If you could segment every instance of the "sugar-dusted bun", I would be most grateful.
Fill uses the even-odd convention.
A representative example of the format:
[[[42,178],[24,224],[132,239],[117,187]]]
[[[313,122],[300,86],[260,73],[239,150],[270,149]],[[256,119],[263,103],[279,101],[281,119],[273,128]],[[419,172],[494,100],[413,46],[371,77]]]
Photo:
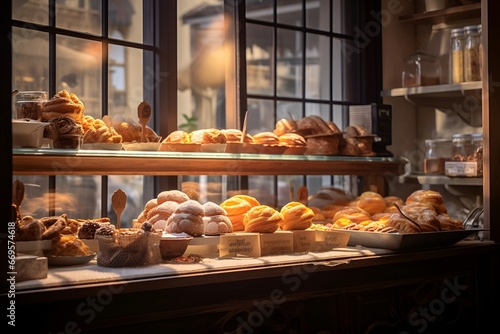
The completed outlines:
[[[190,137],[188,133],[182,130],[177,130],[172,132],[162,141],[165,143],[182,143],[180,144],[190,143]]]
[[[284,205],[280,211],[283,217],[280,227],[283,230],[304,230],[310,227],[314,218],[315,218],[315,214],[312,209],[309,208],[305,205],[299,202],[290,202]]]
[[[253,136],[254,143],[266,145],[278,145],[280,144],[279,137],[275,134],[272,132],[261,132],[254,135]]]
[[[226,143],[240,143],[243,135],[243,131],[236,129],[224,129],[220,131],[226,136]],[[247,133],[245,136],[244,142],[247,143],[251,143],[253,142],[253,138]]]
[[[171,201],[167,201],[158,205],[154,208],[148,211],[147,216],[147,221],[152,224],[155,229],[159,230],[163,230],[169,217],[173,214],[179,205],[177,202]]]
[[[280,119],[276,124],[275,128],[272,132],[278,136],[280,136],[284,134],[296,131],[297,127],[297,123],[295,120],[291,119]]]
[[[217,144],[226,143],[226,137],[220,130],[213,128],[208,129],[203,129],[194,131],[189,134],[191,143],[199,144]]]
[[[382,212],[386,209],[386,203],[383,197],[379,194],[375,192],[369,191],[364,191],[359,197],[357,203],[357,207],[371,214]]]
[[[265,205],[260,205],[253,207],[245,214],[243,222],[244,224],[244,230],[247,232],[251,232],[270,233],[275,232],[278,228],[283,219],[282,214],[278,211],[269,206]]]
[[[144,208],[146,211],[146,212],[157,206],[158,204],[157,198],[152,198],[154,199],[151,199],[146,203]]]
[[[204,215],[207,216],[222,215],[226,215],[227,217],[227,211],[219,205],[213,202],[209,201],[203,204],[204,211]]]
[[[179,203],[179,204],[184,202],[190,199],[188,195],[181,191],[177,190],[168,190],[160,192],[157,196],[157,201],[158,205],[164,202],[169,201],[173,201]]]
[[[204,216],[204,206],[197,201],[193,200],[188,200],[178,205],[175,211],[175,214],[184,213],[200,216],[200,217]]]
[[[418,202],[421,203],[427,203],[432,205],[437,213],[439,214],[443,213],[447,213],[447,211],[443,198],[439,192],[431,190],[417,190],[408,196],[405,202],[407,205]]]
[[[186,233],[192,236],[200,236],[204,234],[204,226],[203,217],[199,215],[187,213],[176,213],[170,216],[166,224],[165,231],[169,233]]]
[[[289,147],[294,147],[301,146],[299,147],[305,146],[307,145],[306,141],[303,136],[300,135],[296,133],[287,133],[280,136],[279,135],[279,140],[280,144]]]
[[[371,221],[371,217],[369,213],[361,209],[354,207],[349,207],[344,209],[343,209],[336,212],[333,218],[333,222],[334,224],[340,219],[348,220],[353,223],[358,224],[359,224],[366,221]]]

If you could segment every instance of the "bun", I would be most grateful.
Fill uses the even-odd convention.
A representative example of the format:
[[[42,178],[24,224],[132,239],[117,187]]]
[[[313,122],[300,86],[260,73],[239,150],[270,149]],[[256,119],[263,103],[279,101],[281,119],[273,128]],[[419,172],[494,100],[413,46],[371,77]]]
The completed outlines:
[[[42,109],[42,118],[47,121],[53,118],[63,116],[68,116],[74,119],[76,122],[81,124],[83,116],[84,110],[84,106],[83,104],[76,95],[65,90],[61,90],[56,94],[48,101],[44,105]]]
[[[197,144],[217,144],[226,143],[226,137],[220,130],[213,128],[209,129],[203,129],[194,131],[189,134],[190,142]]]
[[[180,130],[178,130],[170,133],[163,141],[165,143],[182,143],[182,144],[191,142],[190,141],[190,137],[188,133],[184,131]]]
[[[204,234],[204,224],[203,220],[204,212],[203,206],[198,202],[193,200],[188,200],[178,205],[178,206],[174,213],[167,219],[165,230],[170,233],[185,233],[189,234],[193,236],[200,236]]]
[[[169,201],[173,201],[179,203],[179,204],[184,202],[190,199],[188,195],[181,191],[177,190],[167,190],[160,192],[157,196],[157,201],[158,205],[163,203],[164,202]]]
[[[204,224],[204,235],[218,235],[233,232],[233,227],[231,221],[227,215],[227,212],[220,206],[212,202],[207,202],[203,204],[205,215],[203,218]]]
[[[174,213],[179,205],[177,202],[171,201],[166,201],[149,210],[146,217],[147,221],[157,230],[164,230],[169,217]]]
[[[289,147],[305,146],[307,145],[306,141],[303,136],[300,135],[295,133],[285,133],[287,134],[280,135],[278,139],[280,144]]]
[[[295,120],[285,119],[280,119],[276,124],[275,128],[273,131],[274,135],[281,136],[287,133],[294,132],[296,131],[297,127],[297,123]]]
[[[283,219],[282,214],[278,211],[266,205],[259,205],[254,207],[253,207],[245,214],[243,222],[245,232],[251,232],[270,233],[275,232],[278,228]]]
[[[231,222],[233,227],[234,231],[244,231],[244,225],[243,223],[245,214],[252,208],[255,203],[258,203],[258,201],[252,197],[245,195],[234,195],[221,203],[220,206],[226,211]]]
[[[280,211],[283,218],[279,226],[283,230],[304,230],[310,227],[314,218],[315,218],[315,214],[312,209],[299,202],[291,202],[282,207]]]
[[[240,143],[243,135],[243,131],[236,129],[225,129],[220,131],[226,136],[226,143]],[[253,143],[253,138],[247,133],[245,136],[244,142],[247,143]]]
[[[432,205],[437,214],[448,213],[442,197],[440,193],[435,191],[429,190],[418,190],[411,193],[408,197],[405,202],[406,204],[419,203],[426,203]]]
[[[338,132],[334,132],[330,126],[320,117],[315,115],[311,115],[303,118],[297,122],[297,132],[303,135],[327,134],[341,133],[340,130]]]
[[[386,208],[386,203],[383,197],[379,194],[375,192],[367,191],[361,194],[358,199],[357,203],[357,207],[367,212],[371,215],[377,213],[383,212]]]
[[[261,132],[254,135],[253,134],[253,139],[254,143],[266,145],[278,145],[280,144],[279,137],[275,134],[272,132]]]

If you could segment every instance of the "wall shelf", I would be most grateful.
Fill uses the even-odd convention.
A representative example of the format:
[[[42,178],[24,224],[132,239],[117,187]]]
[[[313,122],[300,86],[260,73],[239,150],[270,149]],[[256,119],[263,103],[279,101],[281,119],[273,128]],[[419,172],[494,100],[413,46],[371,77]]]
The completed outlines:
[[[430,24],[447,23],[460,20],[469,19],[475,17],[480,17],[481,11],[481,2],[459,6],[452,7],[441,10],[434,11],[421,13],[417,13],[403,16],[399,17],[399,22],[419,23]]]

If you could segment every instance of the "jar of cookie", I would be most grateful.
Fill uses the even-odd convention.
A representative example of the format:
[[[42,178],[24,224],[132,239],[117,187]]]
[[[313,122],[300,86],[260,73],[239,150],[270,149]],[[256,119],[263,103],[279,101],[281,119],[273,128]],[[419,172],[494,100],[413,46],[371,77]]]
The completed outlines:
[[[17,94],[16,99],[16,115],[17,119],[31,119],[41,121],[42,119],[42,111],[43,105],[47,102],[48,98],[48,92],[42,91],[22,91]]]

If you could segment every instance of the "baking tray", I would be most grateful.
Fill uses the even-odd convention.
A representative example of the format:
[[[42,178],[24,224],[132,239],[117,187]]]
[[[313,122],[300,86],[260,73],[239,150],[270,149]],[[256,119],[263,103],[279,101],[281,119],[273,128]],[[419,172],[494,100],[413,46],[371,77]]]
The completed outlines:
[[[467,230],[439,231],[440,232],[425,232],[404,234],[396,233],[384,233],[348,230],[341,230],[348,232],[350,235],[348,245],[353,246],[360,245],[365,247],[395,250],[401,250],[450,246],[478,232],[484,230],[478,229],[469,229]]]

